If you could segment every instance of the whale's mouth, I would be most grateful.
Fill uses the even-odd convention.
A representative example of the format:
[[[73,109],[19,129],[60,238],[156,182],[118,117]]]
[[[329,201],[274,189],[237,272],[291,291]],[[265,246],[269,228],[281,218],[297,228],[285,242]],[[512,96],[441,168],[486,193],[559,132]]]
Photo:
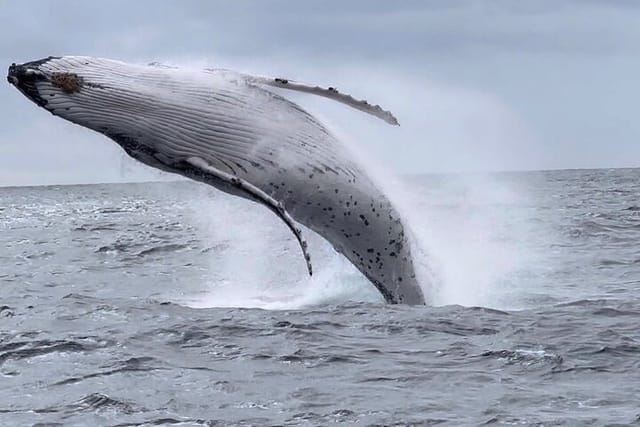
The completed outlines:
[[[37,83],[48,79],[46,74],[40,70],[40,66],[51,59],[52,57],[22,64],[18,64],[14,63],[9,66],[7,77],[7,81],[14,86],[30,99],[40,106],[45,106],[47,102],[40,94],[37,85]]]

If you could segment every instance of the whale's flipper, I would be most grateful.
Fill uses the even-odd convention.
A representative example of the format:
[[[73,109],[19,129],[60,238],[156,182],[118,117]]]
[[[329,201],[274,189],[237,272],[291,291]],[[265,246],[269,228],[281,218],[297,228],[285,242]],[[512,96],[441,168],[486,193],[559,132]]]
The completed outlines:
[[[336,88],[332,87],[326,88],[306,84],[283,78],[272,78],[243,74],[249,83],[264,85],[286,89],[313,94],[334,100],[371,115],[379,118],[392,125],[399,125],[398,120],[390,111],[382,109],[379,105],[371,105],[368,101],[356,99],[350,95],[339,92]]]
[[[238,177],[220,170],[211,165],[200,157],[189,157],[185,162],[203,173],[214,177],[224,182],[238,190],[249,195],[252,200],[256,200],[262,203],[277,215],[288,227],[294,234],[300,245],[305,259],[309,274],[312,275],[312,268],[310,256],[307,250],[307,242],[303,239],[301,231],[296,225],[294,221],[282,204],[254,185]]]

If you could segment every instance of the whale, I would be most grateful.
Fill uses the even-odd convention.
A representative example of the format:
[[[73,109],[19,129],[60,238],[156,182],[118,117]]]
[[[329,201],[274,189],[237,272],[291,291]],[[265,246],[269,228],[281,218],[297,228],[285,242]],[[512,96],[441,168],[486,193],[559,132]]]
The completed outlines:
[[[159,64],[133,64],[109,59],[80,56],[51,57],[9,66],[7,80],[31,101],[56,116],[104,135],[114,141],[131,157],[149,166],[210,185],[225,193],[252,201],[265,207],[279,217],[298,242],[308,273],[313,274],[311,252],[303,234],[310,230],[320,235],[357,268],[377,289],[387,303],[426,304],[416,272],[409,229],[399,211],[345,145],[318,119],[282,93],[299,92],[328,98],[394,125],[399,123],[392,113],[367,101],[358,99],[335,88],[307,84],[280,77],[257,76],[226,69],[209,68],[196,70]]]

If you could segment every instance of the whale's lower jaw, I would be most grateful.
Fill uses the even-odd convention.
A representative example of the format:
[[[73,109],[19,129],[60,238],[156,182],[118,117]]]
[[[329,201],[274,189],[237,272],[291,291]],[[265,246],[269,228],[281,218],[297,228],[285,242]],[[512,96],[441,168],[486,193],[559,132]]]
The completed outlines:
[[[261,203],[278,215],[296,235],[306,256],[307,248],[292,220],[300,222],[325,238],[372,282],[389,303],[425,304],[424,297],[416,278],[410,249],[403,223],[395,208],[333,135],[316,119],[297,105],[255,84],[236,73],[218,70],[196,72],[170,68],[132,65],[110,60],[82,57],[53,58],[10,68],[8,79],[28,97],[55,115],[104,134],[114,140],[131,156],[148,165],[210,184],[223,191]],[[28,93],[21,89],[21,76],[31,69]]]

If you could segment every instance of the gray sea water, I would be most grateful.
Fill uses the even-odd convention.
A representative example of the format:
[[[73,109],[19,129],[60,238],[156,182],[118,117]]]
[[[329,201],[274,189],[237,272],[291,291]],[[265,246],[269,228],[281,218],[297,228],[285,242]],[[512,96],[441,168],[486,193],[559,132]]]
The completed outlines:
[[[89,426],[186,425],[611,425],[640,424],[640,169],[624,169],[411,177],[401,184],[405,209],[422,250],[418,253],[432,307],[386,306],[371,285],[315,235],[309,243],[317,274],[308,279],[298,247],[279,220],[264,208],[191,182],[0,188],[0,425],[85,425]]]

